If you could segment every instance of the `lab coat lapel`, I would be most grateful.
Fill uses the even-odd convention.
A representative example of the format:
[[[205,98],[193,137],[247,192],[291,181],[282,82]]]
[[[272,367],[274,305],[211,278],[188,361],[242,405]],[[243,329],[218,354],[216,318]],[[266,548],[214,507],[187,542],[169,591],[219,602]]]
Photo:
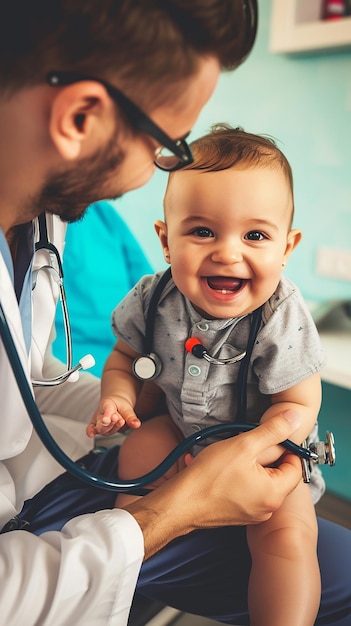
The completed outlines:
[[[2,342],[0,342],[0,386],[1,408],[0,418],[1,422],[0,455],[1,459],[9,458],[18,454],[25,448],[32,433],[32,426],[21,398],[13,372],[9,366],[7,354]],[[18,304],[11,280],[5,262],[0,255],[0,299],[16,349],[28,381],[30,381],[29,359],[26,350]]]

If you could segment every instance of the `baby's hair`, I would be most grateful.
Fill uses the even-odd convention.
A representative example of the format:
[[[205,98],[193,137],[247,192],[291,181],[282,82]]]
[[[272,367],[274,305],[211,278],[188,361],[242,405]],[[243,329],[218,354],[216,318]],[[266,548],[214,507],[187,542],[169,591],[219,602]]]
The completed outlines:
[[[194,157],[194,162],[180,171],[184,172],[192,170],[207,172],[216,172],[238,166],[244,169],[253,167],[280,168],[283,172],[288,182],[291,193],[293,207],[293,177],[290,165],[286,157],[278,147],[274,139],[269,136],[249,133],[239,126],[235,128],[226,123],[219,123],[212,126],[209,133],[195,140],[190,144]],[[169,181],[178,173],[170,174]],[[291,222],[293,217],[293,208],[292,210]]]
[[[249,133],[240,127],[234,128],[227,124],[222,123],[211,126],[211,132],[192,142],[191,146],[195,159],[193,163],[186,168],[189,169],[211,171],[218,171],[230,168],[240,164],[244,166],[280,167],[284,172],[293,190],[293,178],[290,165],[285,156],[278,147],[274,139],[269,136]]]

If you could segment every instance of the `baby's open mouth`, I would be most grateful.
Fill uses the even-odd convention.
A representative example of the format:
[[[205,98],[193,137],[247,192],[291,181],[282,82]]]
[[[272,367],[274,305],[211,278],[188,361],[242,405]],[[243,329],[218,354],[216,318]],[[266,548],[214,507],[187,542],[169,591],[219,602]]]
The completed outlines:
[[[239,291],[242,286],[244,281],[242,279],[220,276],[211,276],[207,278],[207,282],[209,287],[214,290],[219,291],[223,293],[227,293],[231,292],[233,293]]]

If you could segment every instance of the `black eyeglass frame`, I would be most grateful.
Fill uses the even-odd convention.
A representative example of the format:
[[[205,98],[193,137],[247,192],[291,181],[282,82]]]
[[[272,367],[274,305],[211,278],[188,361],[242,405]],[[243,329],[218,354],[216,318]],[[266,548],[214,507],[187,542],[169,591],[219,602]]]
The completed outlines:
[[[135,104],[126,96],[121,91],[104,80],[90,75],[73,72],[59,71],[53,71],[47,75],[46,80],[49,85],[55,87],[66,86],[77,82],[88,81],[93,81],[103,85],[110,96],[120,107],[125,114],[133,128],[150,136],[158,142],[162,147],[156,149],[154,163],[159,169],[169,172],[178,170],[190,164],[195,160],[188,144],[185,139],[173,140],[157,125]],[[176,156],[180,160],[172,167],[168,168],[164,167],[157,161],[157,157],[161,152],[163,148],[166,148]]]

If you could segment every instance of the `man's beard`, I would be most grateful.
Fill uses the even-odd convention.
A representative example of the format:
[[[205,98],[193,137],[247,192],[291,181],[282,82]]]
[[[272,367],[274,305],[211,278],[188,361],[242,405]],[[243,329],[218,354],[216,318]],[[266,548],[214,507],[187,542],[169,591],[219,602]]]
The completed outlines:
[[[112,193],[110,180],[112,171],[118,177],[118,166],[123,161],[124,155],[118,147],[117,132],[105,148],[94,156],[83,159],[71,169],[61,173],[53,174],[49,177],[39,194],[32,201],[32,205],[37,214],[45,211],[59,216],[63,221],[74,222],[82,218],[88,206],[94,202],[112,197],[116,198],[122,196],[122,191],[117,190]]]

